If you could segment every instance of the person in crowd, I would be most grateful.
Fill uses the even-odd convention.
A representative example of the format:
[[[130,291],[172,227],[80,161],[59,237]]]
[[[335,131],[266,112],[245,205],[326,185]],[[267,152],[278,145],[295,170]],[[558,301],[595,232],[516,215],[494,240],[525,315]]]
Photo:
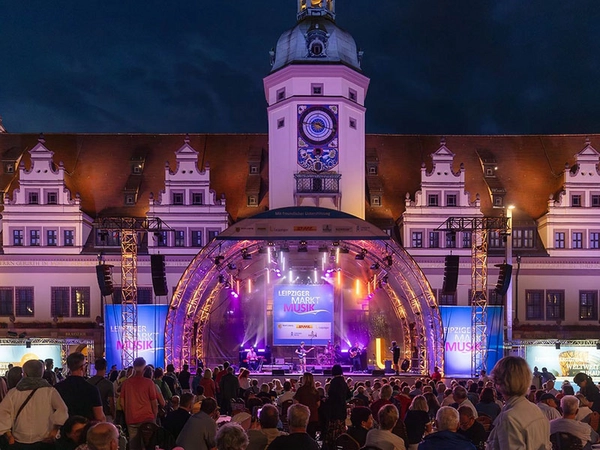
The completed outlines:
[[[238,379],[234,374],[233,367],[227,367],[227,373],[220,380],[221,411],[224,415],[231,415],[232,409],[231,400],[237,398],[239,390],[239,383]]]
[[[175,373],[175,369],[173,364],[167,364],[167,372],[164,374],[163,379],[169,386],[170,391],[173,395],[177,395],[181,394],[181,388],[176,374]]]
[[[575,396],[567,395],[561,399],[561,408],[563,412],[562,417],[550,421],[550,434],[562,432],[570,434],[581,440],[582,448],[591,448],[591,445],[597,443],[600,438],[597,432],[593,430],[589,424],[577,421],[576,417],[579,406],[579,401]]]
[[[501,411],[501,407],[496,403],[494,389],[487,387],[481,391],[479,398],[479,402],[475,405],[478,415],[485,415],[491,418],[492,422],[496,418]]]
[[[435,420],[436,414],[440,407],[440,405],[437,399],[437,398],[433,392],[427,392],[423,394],[427,402],[428,408],[428,412],[429,416],[432,421]]]
[[[133,366],[134,372],[133,376],[125,380],[122,384],[120,398],[128,431],[131,450],[140,450],[135,448],[141,440],[135,438],[138,434],[140,426],[145,422],[155,422],[158,411],[158,391],[156,386],[151,379],[144,377],[143,373],[146,367],[146,362],[144,358],[139,357],[134,360]]]
[[[583,394],[577,392],[576,397],[579,401],[579,408],[576,416],[576,420],[584,422],[589,423],[592,412],[591,407],[590,409],[591,404],[585,397]]]
[[[55,386],[69,410],[69,415],[78,415],[86,417],[90,420],[105,421],[106,419],[103,408],[103,404],[98,387],[92,385],[86,381],[85,377],[87,365],[85,356],[79,352],[73,352],[67,358],[67,364],[70,374],[66,379]]]
[[[48,358],[44,361],[45,367],[43,378],[47,380],[52,386],[56,385],[57,381],[56,373],[53,371],[54,363],[53,359],[52,358]]]
[[[193,394],[186,393],[181,396],[179,407],[175,410],[169,412],[166,417],[162,421],[162,425],[171,435],[177,441],[178,436],[190,417],[194,398]]]
[[[494,426],[488,438],[485,450],[548,450],[552,449],[549,437],[550,433],[548,420],[537,406],[527,400],[526,395],[532,380],[532,374],[526,361],[522,358],[514,356],[507,356],[497,362],[491,373],[491,378],[500,394],[505,400],[505,406],[494,422]]]
[[[366,391],[366,387],[363,385],[358,385],[358,386],[353,395],[353,399],[355,399],[359,400],[363,404],[360,406],[366,406],[370,404],[370,399],[367,394]]]
[[[550,394],[551,394],[556,397],[559,393],[560,392],[556,389],[555,388],[555,381],[553,380],[548,380],[545,384],[545,391]]]
[[[23,371],[22,367],[18,366],[12,366],[7,372],[6,377],[7,385],[7,389],[10,390],[15,387],[18,383],[23,377]]]
[[[432,430],[432,423],[429,416],[427,402],[424,396],[418,394],[413,400],[406,414],[404,421],[407,430],[408,438],[408,449],[416,449],[416,445],[421,441],[425,433],[430,433]]]
[[[207,397],[216,398],[216,391],[217,391],[215,383],[212,377],[212,370],[208,368],[203,371],[203,377],[198,384],[204,388],[204,396]]]
[[[423,441],[418,446],[418,450],[476,450],[476,447],[464,436],[458,433],[459,423],[459,411],[452,407],[444,406],[439,409],[436,417],[437,431],[426,436]],[[472,413],[472,410],[468,407],[464,406],[463,408]]]
[[[335,440],[346,431],[346,420],[347,416],[346,405],[347,400],[351,397],[351,392],[344,378],[342,366],[336,363],[332,368],[332,379],[329,384],[328,396],[324,406],[326,413],[326,427],[324,435],[324,441],[328,447],[333,449],[335,446]]]
[[[278,406],[281,406],[285,401],[294,399],[293,398],[295,393],[292,390],[291,382],[286,380],[283,384],[283,393],[277,398],[276,402]]]
[[[143,374],[144,378],[150,379],[154,384],[157,394],[157,400],[158,406],[157,411],[157,416],[154,421],[158,424],[161,419],[165,417],[166,413],[168,412],[167,407],[167,403],[164,398],[161,391],[160,387],[154,381],[154,374],[155,370],[150,364],[144,368]]]
[[[262,383],[260,387],[260,392],[256,396],[262,400],[265,399],[270,402],[272,398],[272,395],[268,384],[266,383]]]
[[[399,411],[400,419],[404,421],[404,419],[413,399],[409,396],[410,388],[407,384],[401,387],[400,392],[396,395],[394,397],[397,403],[396,402],[397,408],[399,404]]]
[[[189,371],[189,366],[188,364],[184,364],[181,371],[178,376],[178,380],[181,387],[181,392],[184,393],[191,393],[191,383],[190,385],[191,374]]]
[[[250,372],[248,369],[244,368],[240,368],[240,371],[238,375],[238,380],[240,385],[238,397],[243,398],[243,397],[245,393],[250,387]]]
[[[465,406],[458,408],[459,416],[459,428],[457,432],[465,437],[478,448],[482,448],[487,438],[487,433],[483,425],[476,420],[472,413],[471,409]]]
[[[413,398],[419,395],[422,395],[423,391],[423,384],[421,380],[416,380],[414,386],[414,387],[410,392],[409,394],[411,398]]]
[[[540,400],[537,405],[546,417],[550,420],[556,419],[561,417],[561,415],[557,408],[559,404],[553,394],[545,393],[541,395]]]
[[[350,418],[351,426],[347,429],[346,433],[359,443],[360,447],[364,447],[366,443],[367,433],[373,428],[374,420],[370,408],[361,406],[352,408]]]
[[[399,363],[400,355],[400,348],[397,343],[398,342],[394,340],[391,344],[392,344],[390,350],[392,353],[392,357],[393,369],[396,375],[399,375],[400,371]]]
[[[201,405],[200,412],[191,416],[187,421],[176,440],[176,445],[182,447],[187,450],[189,449],[198,450],[212,450],[216,445],[216,438],[217,426],[216,422],[220,415],[216,400],[212,398],[206,398]]]
[[[442,378],[442,375],[440,371],[440,368],[436,366],[435,368],[434,366],[434,370],[431,374],[430,377],[435,383],[441,382]]]
[[[95,360],[96,375],[95,375],[87,380],[92,385],[97,387],[99,391],[103,406],[103,411],[108,422],[113,422],[116,413],[115,408],[115,397],[114,384],[112,383],[106,378],[107,362],[103,357]]]
[[[297,390],[294,396],[294,400],[308,407],[310,412],[310,415],[307,430],[308,433],[314,440],[319,422],[318,410],[321,399],[315,387],[313,374],[306,372],[303,376],[303,384]]]
[[[392,404],[391,398],[393,391],[391,385],[387,384],[382,386],[380,392],[380,396],[379,400],[373,402],[370,407],[374,418],[378,416],[379,409],[383,406],[388,404]]]
[[[192,378],[191,385],[191,390],[195,395],[196,389],[199,385],[200,382],[203,377],[203,373],[204,369],[200,367],[198,367],[196,371],[196,372]]]
[[[43,448],[46,444],[53,443],[60,427],[64,424],[68,417],[68,408],[60,395],[47,381],[42,378],[44,367],[40,360],[29,360],[23,364],[24,377],[17,383],[16,387],[10,390],[0,405],[0,435],[10,432],[8,436],[10,443],[16,443],[15,450],[23,448]]]
[[[541,374],[542,384],[543,384],[551,380],[553,381],[556,379],[554,375],[550,372],[548,371],[546,367],[543,367],[542,370]]]
[[[264,450],[273,440],[282,435],[286,435],[288,434],[277,429],[279,422],[279,412],[277,407],[270,404],[265,404],[260,410],[258,418],[259,424],[259,428],[254,427],[248,430],[249,444],[247,450]]]
[[[87,432],[86,439],[87,447],[91,450],[115,450],[119,449],[119,441],[120,437],[118,429],[113,424],[106,422],[100,422],[91,426]]]
[[[218,429],[216,436],[216,444],[217,450],[244,450],[247,448],[249,440],[242,426],[237,423],[231,422],[225,424]]]
[[[276,393],[278,396],[282,394],[284,390],[280,379],[276,378],[274,378],[273,381],[274,386],[273,389]]]
[[[391,404],[383,405],[378,412],[378,417],[379,429],[374,428],[368,431],[366,439],[365,446],[370,447],[376,447],[382,450],[407,450],[403,439],[393,433],[392,430],[399,418],[398,408]]]
[[[487,375],[487,371],[484,369],[482,369],[478,378],[478,382],[479,381],[483,382],[484,386],[489,380],[489,376]]]
[[[274,439],[268,447],[268,450],[319,450],[318,444],[307,432],[311,412],[309,408],[301,403],[298,403],[291,406],[288,411],[289,435],[283,435]]]
[[[56,450],[74,450],[83,443],[85,438],[84,431],[89,422],[87,418],[75,415],[68,418],[60,429],[60,438],[55,442]]]
[[[588,375],[582,372],[576,374],[573,381],[579,388],[579,392],[584,395],[587,400],[591,403],[590,407],[592,411],[600,413],[600,391],[598,387]]]
[[[455,404],[451,405],[457,409],[463,406],[469,407],[473,412],[474,417],[477,418],[478,414],[476,409],[472,402],[468,399],[467,390],[462,386],[458,385],[453,388],[453,397]]]
[[[467,391],[467,397],[470,402],[474,405],[476,405],[479,401],[479,388],[478,383],[473,382],[468,386]]]

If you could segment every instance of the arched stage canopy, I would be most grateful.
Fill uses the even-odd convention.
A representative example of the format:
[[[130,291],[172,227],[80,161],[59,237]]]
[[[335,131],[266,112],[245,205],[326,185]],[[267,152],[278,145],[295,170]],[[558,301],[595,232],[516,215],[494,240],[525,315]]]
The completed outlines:
[[[383,319],[402,349],[404,358],[411,360],[412,372],[430,374],[434,366],[443,367],[443,340],[442,323],[436,301],[426,277],[407,252],[377,227],[356,217],[334,210],[310,207],[274,209],[242,221],[230,227],[200,251],[182,275],[172,299],[167,318],[165,334],[165,360],[179,368],[184,363],[195,365],[196,358],[210,360],[208,328],[212,315],[224,302],[228,304],[225,315],[235,313],[237,307],[245,317],[235,325],[221,327],[222,335],[209,338],[222,342],[240,327],[245,339],[271,346],[272,329],[267,315],[272,314],[271,290],[278,283],[329,283],[335,286],[337,302],[336,335],[348,344],[352,341],[346,328],[350,314],[342,312],[345,304],[354,305],[356,316],[369,315],[369,303],[374,297],[382,299],[394,314]],[[235,357],[240,341],[224,349],[224,356]],[[370,329],[369,339],[377,338],[378,330]],[[251,314],[264,318],[253,322]]]

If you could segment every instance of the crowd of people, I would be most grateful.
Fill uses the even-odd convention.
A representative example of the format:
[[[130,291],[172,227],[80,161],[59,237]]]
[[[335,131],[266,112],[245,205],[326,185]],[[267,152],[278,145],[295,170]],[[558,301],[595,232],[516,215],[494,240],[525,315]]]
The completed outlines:
[[[577,396],[571,383],[565,382],[558,389],[552,376],[538,381],[523,358],[505,357],[496,364],[489,376],[483,370],[478,380],[442,380],[438,368],[430,376],[408,382],[397,376],[353,381],[344,375],[340,364],[332,367],[332,376],[321,383],[309,372],[297,379],[274,379],[265,384],[251,378],[244,368],[237,375],[229,364],[191,374],[185,364],[178,373],[171,364],[165,370],[147,365],[143,358],[137,358],[129,369],[118,371],[114,366],[108,371],[105,359],[95,360],[95,375],[89,378],[85,355],[73,352],[67,359],[68,377],[53,369],[51,361],[29,360],[22,367],[12,367],[0,381],[0,449],[29,450],[139,450],[143,449],[188,450],[360,450],[437,450],[512,449],[550,450],[555,446],[575,444],[579,448],[587,448],[599,441],[600,411],[600,391],[592,379],[584,373],[577,374],[572,381],[580,387]]]

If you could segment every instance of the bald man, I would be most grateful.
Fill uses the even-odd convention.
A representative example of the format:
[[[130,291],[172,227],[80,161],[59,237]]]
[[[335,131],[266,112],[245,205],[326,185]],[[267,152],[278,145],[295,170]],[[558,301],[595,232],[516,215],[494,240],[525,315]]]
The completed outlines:
[[[119,446],[119,433],[117,429],[113,424],[106,422],[101,422],[92,426],[87,433],[87,445],[90,450],[118,450]]]

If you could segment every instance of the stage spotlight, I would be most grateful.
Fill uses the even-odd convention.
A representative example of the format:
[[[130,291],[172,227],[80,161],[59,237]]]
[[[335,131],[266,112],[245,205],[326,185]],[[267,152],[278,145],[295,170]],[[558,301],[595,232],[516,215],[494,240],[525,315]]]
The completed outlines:
[[[231,270],[236,270],[237,268],[236,264],[232,262],[228,264],[228,269]]]
[[[330,250],[329,249],[327,246],[323,245],[319,247],[318,251],[322,253],[326,253]]]
[[[561,348],[561,344],[560,342],[556,342],[555,345],[555,347],[557,350]]]
[[[392,255],[387,255],[385,258],[387,266],[390,267],[393,265],[393,259]]]
[[[367,250],[365,249],[361,249],[361,252],[356,254],[355,256],[355,260],[364,260],[365,258],[366,253],[367,255]]]
[[[300,252],[308,252],[307,242],[303,240],[304,241],[300,241],[299,244],[297,251]]]
[[[346,247],[342,247],[339,249],[339,253],[343,253],[345,254],[349,253],[349,249]]]
[[[371,264],[370,269],[373,270],[378,270],[380,267],[379,263],[376,262],[376,263]]]
[[[18,335],[18,333],[14,331],[8,331],[7,334],[9,337],[17,337]],[[599,343],[598,345],[600,345]]]
[[[223,283],[227,280],[226,279],[225,275],[221,274],[218,277],[218,278],[219,283]]]
[[[252,259],[252,255],[249,253],[247,248],[245,248],[241,250],[242,258],[244,260],[248,260]]]
[[[22,339],[23,339],[27,336],[27,332],[23,332],[19,334],[19,338]]]
[[[381,278],[381,282],[382,286],[385,286],[388,282],[388,275],[386,275]]]
[[[219,256],[215,257],[214,262],[215,265],[218,265],[226,258],[222,255],[217,255]]]

